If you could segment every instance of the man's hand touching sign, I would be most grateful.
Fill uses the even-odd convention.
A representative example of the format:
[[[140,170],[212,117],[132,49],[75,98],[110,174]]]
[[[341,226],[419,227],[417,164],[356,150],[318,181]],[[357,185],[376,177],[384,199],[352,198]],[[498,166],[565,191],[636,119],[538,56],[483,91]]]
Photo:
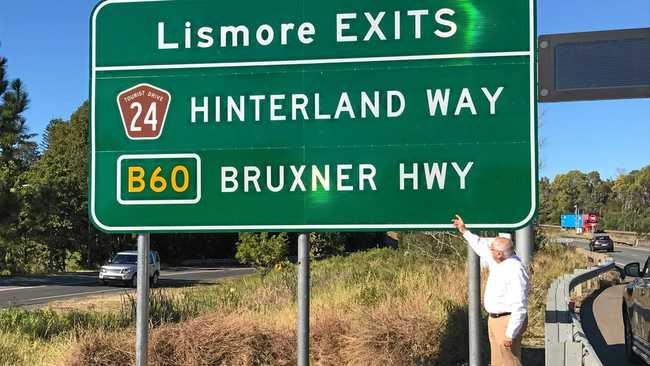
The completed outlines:
[[[456,214],[454,219],[452,219],[452,224],[458,229],[461,234],[464,234],[466,230],[466,228],[465,224],[463,220],[460,216]]]

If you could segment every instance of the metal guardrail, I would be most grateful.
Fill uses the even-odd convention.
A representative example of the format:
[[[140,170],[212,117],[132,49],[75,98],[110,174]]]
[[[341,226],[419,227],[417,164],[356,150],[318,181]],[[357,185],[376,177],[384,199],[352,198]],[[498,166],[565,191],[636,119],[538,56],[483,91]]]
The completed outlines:
[[[639,235],[639,233],[632,231],[627,231],[615,230],[605,229],[606,233],[620,234],[625,235]],[[539,227],[544,227],[556,229],[561,229],[562,227],[563,226],[556,225],[544,224],[540,224]],[[641,233],[641,235],[650,235],[650,233]]]
[[[595,366],[603,366],[601,362],[586,337],[579,318],[570,306],[570,293],[573,288],[604,273],[617,269],[613,260],[591,268],[575,270],[573,274],[561,276],[552,283],[547,293],[545,320],[545,365],[550,366],[574,366],[578,365]]]

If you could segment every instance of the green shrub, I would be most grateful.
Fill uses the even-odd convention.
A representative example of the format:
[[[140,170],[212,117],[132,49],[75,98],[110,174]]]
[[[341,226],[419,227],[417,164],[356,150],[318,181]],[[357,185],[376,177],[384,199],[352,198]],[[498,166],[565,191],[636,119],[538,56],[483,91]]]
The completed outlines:
[[[312,232],[310,235],[310,253],[313,258],[324,258],[326,257],[340,255],[344,253],[346,243],[349,237],[348,233],[335,232],[321,233]]]
[[[82,269],[82,266],[80,265],[81,261],[81,252],[77,251],[72,252],[68,250],[66,250],[65,270],[71,272],[78,271]]]
[[[280,233],[276,235],[271,235],[268,233],[241,233],[237,246],[236,259],[242,263],[249,264],[266,271],[274,266],[287,260],[288,246],[287,233]]]
[[[21,238],[15,238],[9,239],[0,237],[0,270],[0,275],[11,275],[27,273],[42,273],[48,271],[48,266],[49,250],[46,246],[33,240]]]

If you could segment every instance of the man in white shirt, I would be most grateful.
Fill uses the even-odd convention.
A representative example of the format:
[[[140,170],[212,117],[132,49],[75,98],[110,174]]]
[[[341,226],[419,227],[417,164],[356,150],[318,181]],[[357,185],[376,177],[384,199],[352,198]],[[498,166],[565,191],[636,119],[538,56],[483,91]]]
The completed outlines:
[[[500,366],[521,365],[521,342],[522,336],[527,326],[527,306],[528,274],[525,267],[521,261],[514,253],[512,241],[506,238],[498,237],[493,239],[481,238],[467,230],[465,224],[460,216],[456,215],[456,218],[452,220],[454,226],[458,229],[470,246],[489,266],[489,274],[485,290],[484,301],[484,307],[489,314],[488,323],[488,329],[491,351],[491,366]]]

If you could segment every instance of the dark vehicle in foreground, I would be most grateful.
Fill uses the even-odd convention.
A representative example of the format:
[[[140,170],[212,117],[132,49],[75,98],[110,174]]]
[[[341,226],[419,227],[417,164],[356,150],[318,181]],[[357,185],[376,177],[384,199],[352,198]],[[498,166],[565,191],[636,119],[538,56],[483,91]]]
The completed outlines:
[[[624,267],[624,274],[635,279],[626,285],[623,296],[623,304],[622,308],[624,325],[625,339],[625,349],[628,359],[632,362],[644,362],[650,366],[650,257],[649,255],[643,267],[638,263],[630,263]]]
[[[614,247],[613,240],[607,234],[599,233],[593,236],[589,243],[589,247],[590,251],[605,250],[609,252],[613,251]]]

